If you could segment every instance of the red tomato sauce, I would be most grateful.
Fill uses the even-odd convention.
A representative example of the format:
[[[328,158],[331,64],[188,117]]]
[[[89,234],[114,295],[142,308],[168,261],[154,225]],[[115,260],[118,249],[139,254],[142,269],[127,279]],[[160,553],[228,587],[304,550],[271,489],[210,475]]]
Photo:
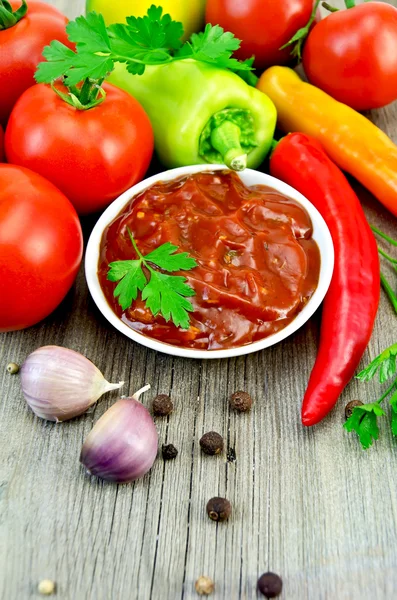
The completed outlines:
[[[194,349],[225,349],[249,344],[266,337],[282,329],[293,320],[313,294],[318,284],[320,265],[320,254],[316,243],[312,238],[312,225],[309,215],[297,202],[265,186],[246,187],[236,173],[226,171],[200,173],[168,182],[160,182],[134,198],[104,231],[101,243],[98,272],[101,286],[111,308],[128,326],[144,335],[166,343]],[[197,293],[190,299],[195,310],[190,315],[189,330],[178,328],[159,315],[153,316],[140,297],[124,312],[113,295],[117,284],[107,280],[109,262],[137,258],[128,235],[129,227],[142,254],[146,254],[167,241],[179,246],[178,251],[188,252],[199,264],[191,271],[175,273],[186,276],[187,282]]]

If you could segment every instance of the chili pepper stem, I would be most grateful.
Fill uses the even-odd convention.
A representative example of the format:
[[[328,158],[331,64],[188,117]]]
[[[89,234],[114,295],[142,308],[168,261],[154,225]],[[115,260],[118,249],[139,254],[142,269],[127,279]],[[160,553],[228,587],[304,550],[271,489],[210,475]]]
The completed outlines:
[[[211,141],[212,145],[221,155],[226,166],[234,170],[239,171],[244,170],[247,165],[247,155],[241,147],[240,140],[241,130],[236,124],[226,120],[211,132]]]

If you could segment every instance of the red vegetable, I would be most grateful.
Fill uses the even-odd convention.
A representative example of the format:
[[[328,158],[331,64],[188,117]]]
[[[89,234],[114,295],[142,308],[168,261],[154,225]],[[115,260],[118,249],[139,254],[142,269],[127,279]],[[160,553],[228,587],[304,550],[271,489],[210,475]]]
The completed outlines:
[[[388,104],[397,98],[397,8],[382,2],[370,2],[354,7],[354,0],[346,0],[346,6],[353,6],[347,10],[342,10],[332,13],[314,27],[308,37],[303,50],[303,64],[305,72],[310,82],[340,101],[359,111],[381,107]]]
[[[334,406],[344,388],[352,377],[370,339],[379,302],[380,288],[380,272],[377,246],[358,199],[342,172],[327,156],[318,142],[304,134],[294,133],[282,139],[276,147],[270,162],[271,173],[300,191],[312,202],[322,215],[330,230],[335,250],[335,266],[331,285],[324,301],[319,350],[304,398],[302,409],[302,423],[310,427],[322,420]]]
[[[305,26],[309,19],[313,6],[314,0],[208,0],[206,10],[206,22],[214,25],[219,24],[227,31],[233,32],[236,37],[242,40],[241,48],[234,54],[241,59],[246,59],[255,54],[255,66],[260,69],[277,64],[279,65],[291,62],[290,48],[280,50],[281,46],[287,43],[298,29]]]
[[[82,232],[76,211],[66,197],[49,182],[40,176],[26,169],[12,165],[0,164],[0,332],[22,329],[38,322],[51,313],[59,304],[69,290],[75,279],[81,262],[83,247]]]
[[[48,86],[41,84],[33,86],[23,94],[13,109],[6,131],[5,142],[7,161],[27,167],[40,174],[56,185],[72,202],[79,214],[86,214],[101,210],[127,189],[142,179],[150,163],[154,144],[151,124],[141,105],[130,95],[112,85],[104,83],[102,87],[106,92],[106,99],[95,107],[80,110],[67,103]]]
[[[18,11],[17,15],[12,18],[1,0],[0,28],[0,124],[5,124],[12,109],[19,96],[29,87],[35,83],[33,76],[38,63],[43,59],[42,54],[43,48],[55,39],[72,48],[72,46],[67,37],[65,29],[67,22],[67,18],[55,8],[43,2],[29,1],[25,17],[24,0],[10,2],[14,11]],[[12,24],[19,16],[19,20],[13,26]],[[21,11],[17,10],[22,6]]]
[[[0,126],[0,162],[3,162],[4,160],[5,155],[4,154],[4,134],[1,125]]]

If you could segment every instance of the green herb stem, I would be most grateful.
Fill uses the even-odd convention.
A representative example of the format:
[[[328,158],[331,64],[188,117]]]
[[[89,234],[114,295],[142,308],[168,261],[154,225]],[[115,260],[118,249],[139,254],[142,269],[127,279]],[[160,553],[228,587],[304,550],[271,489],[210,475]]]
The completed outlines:
[[[382,395],[377,401],[378,404],[381,404],[386,397],[397,387],[397,378],[392,384]]]
[[[383,249],[378,248],[379,254],[380,254],[391,263],[395,265],[397,264],[397,259],[395,259],[382,250]]]
[[[130,229],[128,227],[127,229],[128,233],[132,244],[134,249],[136,252],[141,262],[145,263],[144,257],[140,251],[132,234]]]
[[[391,303],[397,315],[397,296],[394,292],[388,281],[383,273],[381,272],[380,274],[381,284]]]
[[[395,240],[380,230],[376,227],[372,225],[371,226],[372,231],[387,241],[394,246],[397,246],[397,240]]]

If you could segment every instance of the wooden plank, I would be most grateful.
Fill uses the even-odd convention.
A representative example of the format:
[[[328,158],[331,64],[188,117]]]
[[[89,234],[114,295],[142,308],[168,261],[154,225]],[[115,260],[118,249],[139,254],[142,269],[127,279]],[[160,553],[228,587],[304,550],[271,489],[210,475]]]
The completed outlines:
[[[63,600],[116,600],[123,598],[142,600],[195,599],[194,582],[203,573],[216,580],[215,599],[256,599],[256,578],[267,569],[277,571],[284,579],[283,598],[305,600],[389,600],[397,595],[397,499],[394,468],[397,448],[384,424],[376,447],[365,453],[359,447],[356,439],[342,432],[344,403],[358,396],[368,402],[376,392],[376,384],[351,382],[333,415],[314,429],[303,429],[299,420],[300,403],[315,355],[319,329],[319,315],[289,339],[261,353],[232,360],[202,362],[169,357],[151,352],[121,337],[100,315],[88,294],[82,271],[76,285],[60,309],[43,323],[23,332],[2,334],[0,341],[0,451],[0,597],[8,600],[37,598],[37,582],[46,577],[57,581],[57,597]],[[92,359],[111,381],[127,380],[126,394],[150,382],[153,390],[143,399],[146,405],[157,392],[172,393],[176,411],[166,420],[157,420],[161,443],[172,442],[180,449],[176,461],[164,464],[160,458],[147,476],[132,485],[116,486],[87,477],[78,462],[81,444],[94,423],[118,396],[115,392],[104,397],[89,414],[59,426],[34,418],[22,398],[17,377],[6,374],[4,367],[11,359],[20,363],[31,350],[45,344],[59,344],[78,350]],[[365,363],[395,340],[395,317],[384,295]],[[202,455],[199,449],[200,435],[209,430],[219,431],[236,453],[236,461]],[[228,524],[214,524],[205,515],[206,500],[218,494],[227,496],[233,504],[233,516]],[[369,220],[395,237],[396,221],[374,200],[361,191]],[[229,410],[228,396],[239,388],[249,391],[256,401],[250,414],[238,415]],[[397,104],[370,115],[397,143]],[[82,0],[56,0],[52,2],[73,18],[84,9]]]

